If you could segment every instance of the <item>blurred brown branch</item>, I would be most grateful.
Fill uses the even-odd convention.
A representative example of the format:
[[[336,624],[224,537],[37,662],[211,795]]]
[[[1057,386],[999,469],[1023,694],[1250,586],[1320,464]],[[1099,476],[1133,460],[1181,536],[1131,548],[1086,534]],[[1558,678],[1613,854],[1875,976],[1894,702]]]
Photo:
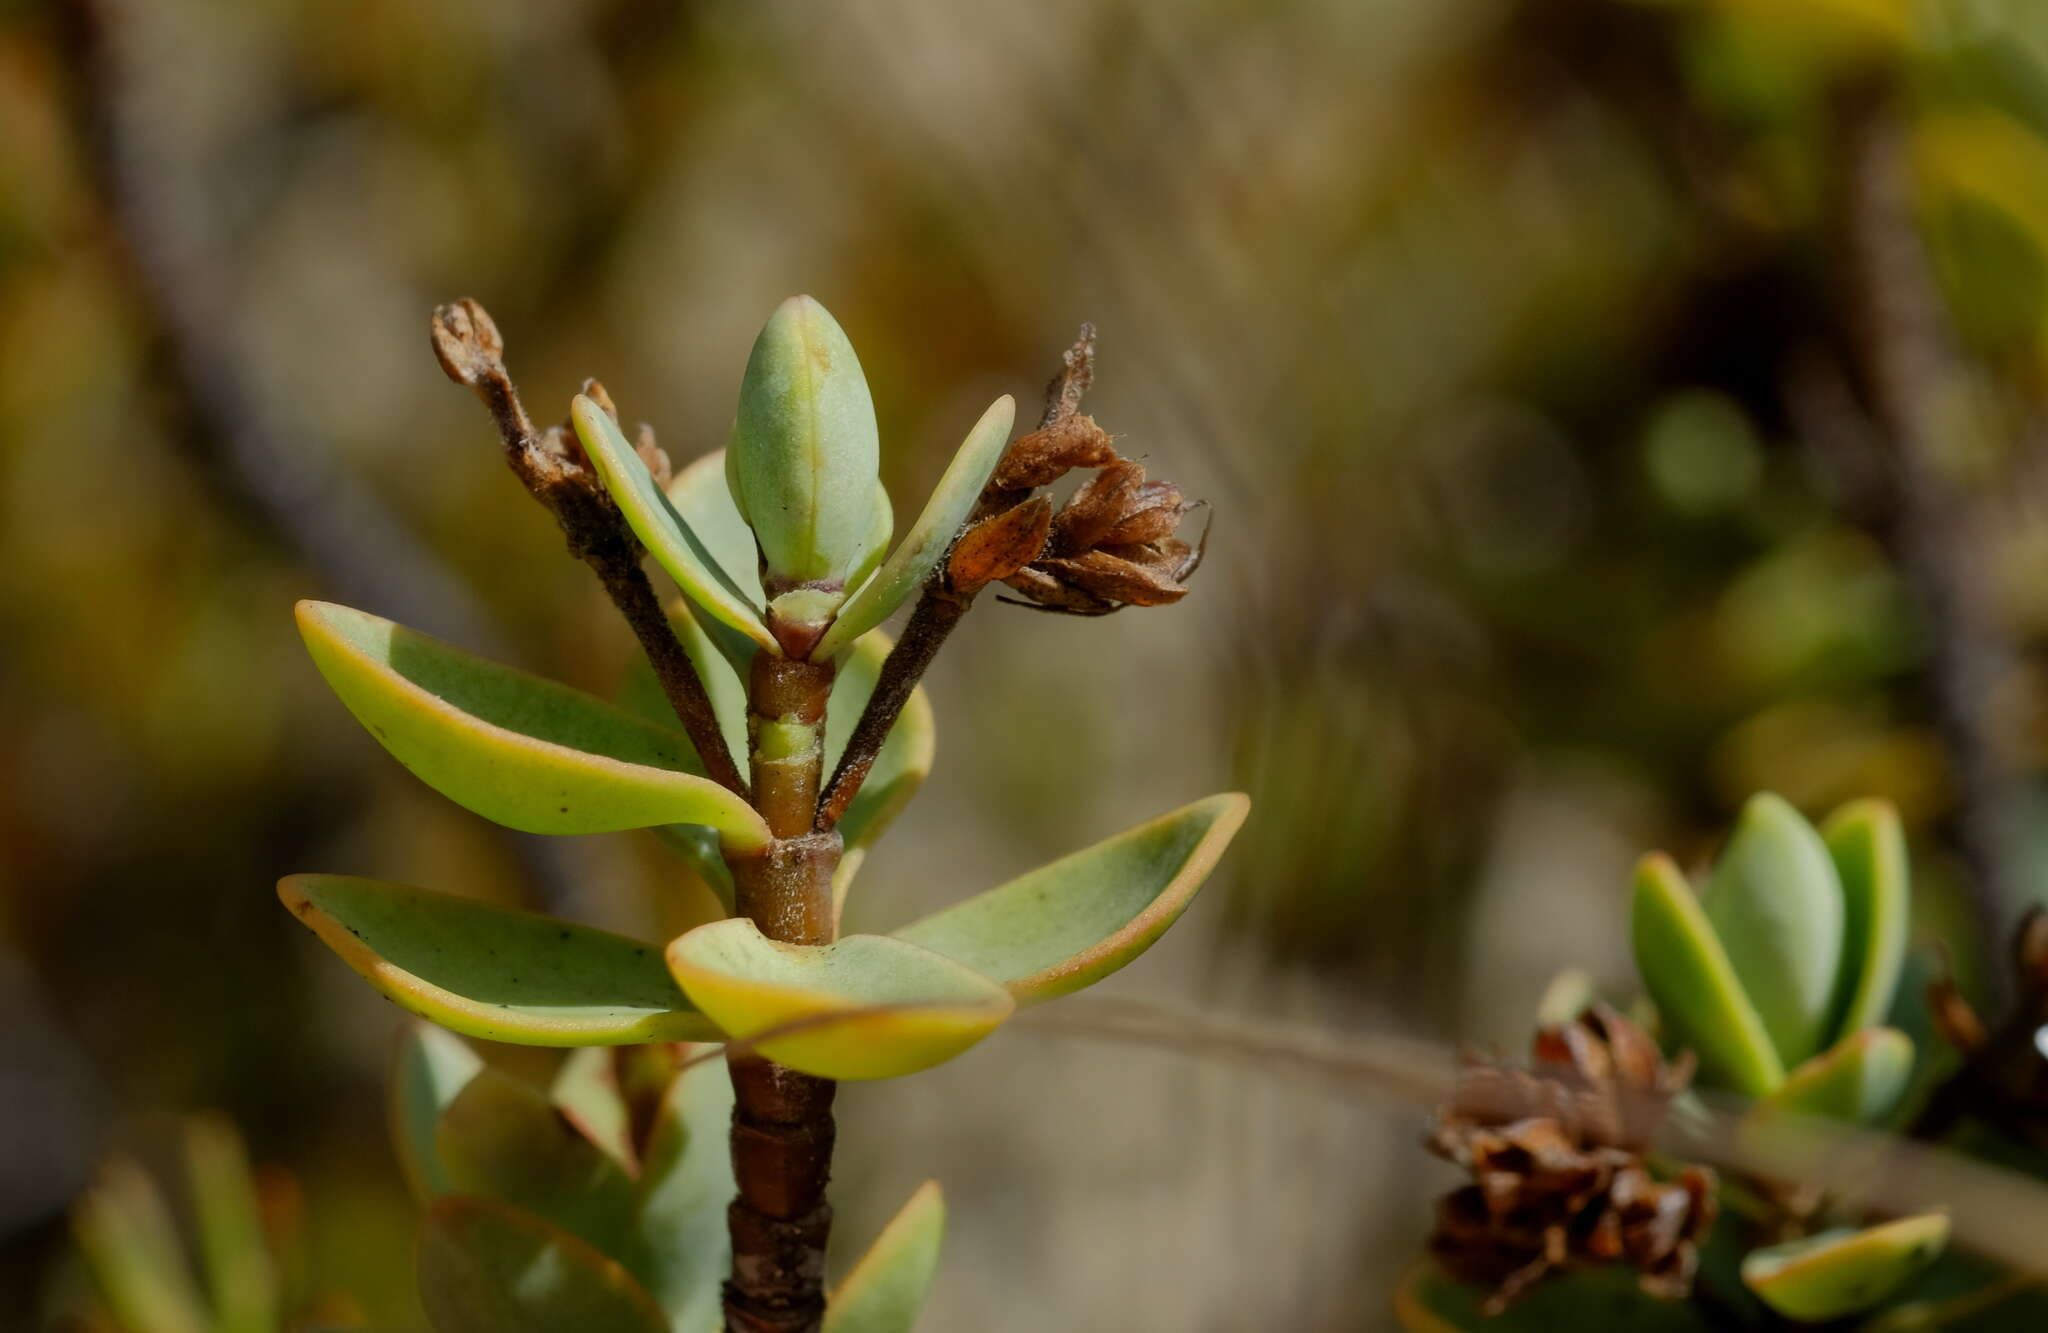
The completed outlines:
[[[56,11],[72,109],[107,219],[112,262],[131,292],[133,309],[151,330],[165,363],[159,378],[175,406],[176,437],[196,463],[194,474],[249,523],[300,562],[334,595],[500,658],[514,655],[502,630],[468,587],[373,491],[351,475],[322,440],[293,426],[290,412],[244,363],[234,343],[232,242],[218,234],[203,187],[174,169],[179,155],[162,138],[161,123],[138,98],[134,53],[124,51],[124,0],[68,0]],[[566,843],[534,836],[506,833],[537,892],[549,903],[565,900],[580,860]]]
[[[1843,90],[1836,102],[1838,278],[1847,338],[1866,411],[1875,530],[1892,552],[1923,619],[1926,634],[1924,688],[1929,710],[1949,759],[1956,790],[1949,837],[1967,868],[1979,957],[1995,960],[2019,895],[2013,880],[2018,787],[2001,749],[1992,702],[2015,657],[1986,601],[1987,555],[1978,542],[1971,498],[1961,491],[1940,457],[1958,433],[1973,429],[1964,375],[1917,219],[1901,91],[1875,82]],[[2002,1004],[2006,988],[1999,968],[1986,967],[1985,982]]]

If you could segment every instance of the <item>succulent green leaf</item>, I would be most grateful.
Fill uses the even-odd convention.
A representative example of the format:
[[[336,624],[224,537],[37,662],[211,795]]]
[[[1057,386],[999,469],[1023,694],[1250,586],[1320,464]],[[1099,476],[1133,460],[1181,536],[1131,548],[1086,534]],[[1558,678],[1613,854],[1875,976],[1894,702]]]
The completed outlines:
[[[209,1333],[212,1324],[186,1260],[172,1217],[161,1193],[139,1167],[125,1159],[108,1163],[74,1210],[72,1226],[88,1269],[106,1306],[121,1327],[142,1333]]]
[[[573,1048],[564,1060],[549,1088],[549,1099],[563,1118],[591,1143],[631,1176],[639,1171],[633,1140],[631,1115],[621,1091],[611,1047]]]
[[[761,618],[761,606],[725,568],[700,536],[685,522],[608,412],[584,395],[573,399],[571,420],[585,451],[636,537],[691,600],[720,622],[762,647],[774,651],[774,642]]]
[[[726,480],[726,450],[719,449],[695,461],[671,479],[666,493],[684,525],[698,536],[720,572],[744,595],[750,605],[765,608],[768,599],[761,587],[759,554],[753,532],[739,513]],[[709,613],[699,616],[702,637],[722,655],[739,678],[743,678],[757,649],[755,640]]]
[[[1845,914],[1839,1005],[1832,1031],[1841,1036],[1884,1022],[1890,1010],[1904,961],[1910,912],[1910,873],[1906,843],[1897,812],[1889,802],[1873,799],[1854,802],[1835,812],[1823,825],[1822,836],[1842,886]]]
[[[417,1200],[423,1203],[454,1188],[439,1160],[435,1145],[439,1118],[466,1084],[484,1067],[483,1061],[465,1041],[433,1023],[409,1023],[400,1038],[390,1081],[388,1112],[391,1134],[403,1172]]]
[[[1834,1046],[1789,1071],[1784,1083],[1758,1105],[1763,1114],[1776,1110],[1833,1118],[1866,1125],[1878,1123],[1896,1107],[1911,1080],[1914,1051],[1912,1040],[1903,1032],[1889,1028],[1866,1028],[1850,1034]]]
[[[1743,1259],[1741,1273],[1744,1284],[1770,1307],[1787,1318],[1814,1324],[1846,1317],[1874,1307],[1932,1264],[1946,1248],[1950,1222],[1944,1213],[1910,1216],[1864,1230],[1840,1229],[1753,1251]]]
[[[1749,799],[1707,885],[1704,910],[1783,1063],[1791,1066],[1820,1050],[1834,1013],[1842,960],[1845,911],[1840,881],[1819,834],[1797,810],[1775,794],[1761,793]]]
[[[289,876],[278,884],[280,900],[351,967],[401,1007],[462,1034],[515,1044],[569,1046],[718,1038],[717,1029],[680,993],[662,965],[660,947],[589,927],[418,888],[354,877],[318,874]]]
[[[736,1189],[728,1144],[734,1092],[723,1062],[708,1062],[679,1071],[666,1092],[649,1138],[633,1229],[623,1256],[628,1266],[669,1313],[676,1333],[706,1333],[720,1325],[721,1283],[729,1270],[731,1253],[726,1211]]]
[[[1633,1268],[1618,1264],[1573,1270],[1532,1285],[1497,1316],[1481,1309],[1492,1289],[1455,1280],[1427,1259],[1412,1267],[1395,1292],[1394,1309],[1397,1325],[1406,1333],[1550,1333],[1571,1329],[1643,1333],[1711,1333],[1713,1327],[1691,1302],[1661,1299],[1642,1291]]]
[[[1632,906],[1632,944],[1640,974],[1673,1038],[1696,1051],[1706,1075],[1755,1098],[1772,1092],[1784,1080],[1784,1066],[1721,943],[1678,867],[1665,855],[1658,853],[1647,856],[1637,866]]]
[[[870,544],[867,555],[850,573],[845,582],[847,591],[858,589],[881,564],[889,549],[889,542],[894,532],[894,508],[886,488],[877,477],[871,514]]]
[[[768,571],[787,584],[818,582],[841,585],[867,560],[876,540],[873,506],[879,463],[879,442],[872,400],[855,351],[835,319],[813,298],[798,295],[779,305],[757,337],[743,378],[727,466],[736,504],[752,526]]]
[[[935,951],[1002,982],[1021,1004],[1038,1003],[1091,985],[1128,964],[1153,944],[1185,909],[1246,816],[1250,801],[1243,794],[1227,793],[1206,798],[1131,829],[893,932],[896,937]]]
[[[931,769],[935,753],[935,721],[929,698],[920,685],[905,704],[858,793],[837,827],[848,851],[869,847],[888,827],[916,793]],[[882,665],[893,645],[888,636],[876,630],[859,638],[839,668],[828,704],[823,772],[832,774],[873,689]]]
[[[1007,446],[1014,415],[1014,400],[1005,394],[994,401],[966,437],[909,533],[870,579],[855,592],[811,654],[813,660],[824,661],[879,624],[916,592],[945,556]]]
[[[824,1333],[909,1333],[926,1298],[935,1272],[945,1227],[945,1204],[937,1181],[925,1181],[881,1232],[873,1244],[830,1297],[823,1325]]]
[[[668,606],[669,620],[705,688],[730,755],[743,757],[747,752],[745,687],[707,629],[718,623],[691,613],[687,599],[678,599]],[[717,830],[704,825],[676,824],[655,827],[652,831],[702,876],[729,911],[733,905],[734,889]],[[674,713],[649,662],[637,653],[628,663],[617,698],[619,706],[662,727],[674,726]]]
[[[217,1333],[275,1333],[281,1323],[279,1276],[269,1251],[257,1192],[242,1138],[225,1116],[203,1113],[187,1122],[185,1144],[202,1265]]]
[[[432,1326],[439,1333],[667,1333],[670,1325],[657,1304],[620,1264],[573,1236],[498,1200],[451,1194],[436,1201],[428,1211],[419,1237],[417,1262],[421,1300]]]
[[[590,833],[685,822],[715,826],[734,848],[757,849],[769,841],[766,825],[741,797],[692,771],[696,757],[682,733],[654,726],[582,692],[472,655],[373,615],[326,603],[300,602],[299,627],[317,666],[346,706],[396,758],[425,782],[471,810],[513,828],[542,833]]]
[[[841,1080],[888,1078],[919,1071],[959,1055],[1010,1016],[1015,1002],[1000,984],[940,954],[894,938],[855,934],[822,946],[793,945],[767,939],[749,918],[733,918],[701,926],[673,940],[666,951],[670,968],[684,992],[734,1040],[754,1040],[760,1054],[805,1073]]]
[[[443,1115],[437,1129],[436,1148],[457,1193],[479,1195],[511,1205],[576,1236],[606,1253],[615,1253],[623,1241],[634,1201],[634,1186],[618,1162],[563,1119],[545,1094],[510,1075],[488,1067],[472,1078]]]
[[[703,455],[675,474],[665,488],[668,499],[685,526],[697,536],[717,571],[744,595],[751,605],[765,607],[767,598],[761,584],[759,550],[754,533],[739,510],[727,482],[727,450],[719,449]]]

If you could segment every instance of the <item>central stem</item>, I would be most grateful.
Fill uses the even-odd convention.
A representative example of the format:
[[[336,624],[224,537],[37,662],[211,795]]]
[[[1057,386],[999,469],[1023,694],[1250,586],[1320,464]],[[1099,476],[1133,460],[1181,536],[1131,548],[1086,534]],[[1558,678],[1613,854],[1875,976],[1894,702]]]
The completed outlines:
[[[735,1093],[731,1146],[738,1193],[727,1212],[734,1262],[724,1292],[727,1333],[807,1333],[820,1327],[824,1310],[824,1253],[832,1216],[825,1194],[835,1137],[832,1107],[836,1083],[793,1071],[746,1051],[727,1056]],[[825,714],[834,667],[771,656],[757,654],[749,679],[749,732],[753,800],[775,839],[762,853],[728,860],[735,880],[737,915],[751,918],[764,936],[787,943],[822,946],[837,935],[831,882],[843,848],[837,832],[812,832],[822,771]]]

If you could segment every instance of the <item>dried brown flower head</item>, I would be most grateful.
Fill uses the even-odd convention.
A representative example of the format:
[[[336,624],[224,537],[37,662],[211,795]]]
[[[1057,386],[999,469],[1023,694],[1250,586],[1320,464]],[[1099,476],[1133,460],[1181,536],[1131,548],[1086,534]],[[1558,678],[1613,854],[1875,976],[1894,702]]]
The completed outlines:
[[[1639,1271],[1644,1290],[1672,1298],[1687,1294],[1697,1265],[1697,1247],[1715,1217],[1714,1176],[1704,1167],[1685,1167],[1674,1180],[1658,1180],[1642,1156],[1669,1102],[1691,1079],[1690,1058],[1667,1064],[1643,1030],[1612,1009],[1597,1005],[1569,1023],[1545,1026],[1535,1036],[1533,1068],[1520,1072],[1469,1056],[1452,1103],[1442,1110],[1425,1143],[1430,1151],[1471,1171],[1474,1181],[1441,1199],[1430,1248],[1447,1270],[1464,1280],[1495,1285],[1485,1308],[1496,1314],[1531,1284],[1554,1271],[1578,1264],[1625,1262]]]

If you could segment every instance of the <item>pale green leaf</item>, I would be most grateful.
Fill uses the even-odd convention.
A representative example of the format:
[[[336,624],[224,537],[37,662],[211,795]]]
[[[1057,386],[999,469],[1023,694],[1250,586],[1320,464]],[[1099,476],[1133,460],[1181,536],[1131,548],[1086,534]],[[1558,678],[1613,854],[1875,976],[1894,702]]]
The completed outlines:
[[[408,886],[346,876],[298,874],[279,882],[280,899],[352,968],[403,1008],[465,1035],[518,1044],[572,1046],[717,1038],[717,1030],[678,990],[662,964],[660,947],[589,927]]]
[[[1929,1212],[1861,1230],[1841,1229],[1749,1252],[1740,1269],[1744,1284],[1775,1311],[1792,1319],[1813,1324],[1842,1318],[1868,1310],[1894,1293],[1936,1260],[1946,1247],[1949,1233],[1948,1216]]]
[[[1694,1049],[1707,1076],[1756,1098],[1767,1094],[1784,1080],[1784,1066],[1716,934],[1676,865],[1660,852],[1643,858],[1636,870],[1631,923],[1633,947],[1638,969],[1673,1040]]]
[[[452,1189],[434,1146],[440,1116],[468,1082],[484,1067],[481,1057],[461,1038],[430,1022],[409,1023],[400,1038],[389,1086],[388,1114],[390,1130],[402,1170],[417,1200],[423,1203]]]
[[[615,1253],[624,1240],[634,1201],[634,1187],[619,1163],[563,1119],[545,1094],[512,1076],[488,1067],[473,1077],[444,1113],[437,1129],[436,1149],[457,1194],[473,1194],[506,1203],[576,1236],[605,1253]]]
[[[579,394],[573,401],[571,419],[583,448],[626,520],[647,550],[692,601],[713,617],[761,647],[774,651],[774,642],[762,620],[760,606],[736,583],[689,525],[684,522],[610,415],[590,399]]]
[[[739,510],[727,483],[726,450],[720,449],[701,456],[674,474],[665,489],[673,508],[690,531],[694,532],[717,569],[755,606],[765,606],[767,599],[761,585],[759,551],[754,534]]]
[[[1014,416],[1014,401],[1007,394],[995,400],[968,434],[909,532],[873,575],[849,599],[810,656],[814,661],[827,660],[883,621],[920,588],[948,551],[1006,448]]]
[[[813,298],[797,295],[779,305],[753,344],[743,379],[728,454],[734,499],[755,531],[765,564],[788,582],[842,584],[866,560],[877,539],[873,505],[879,461],[879,441],[871,395],[854,349],[835,319]]]
[[[818,1077],[851,1080],[895,1077],[942,1063],[974,1045],[1010,1015],[1015,1003],[1002,985],[940,954],[897,939],[856,933],[819,947],[770,941],[748,918],[733,918],[701,926],[673,940],[666,951],[670,969],[689,998],[735,1040],[761,1038],[756,1048],[765,1057]],[[766,1036],[787,1027],[788,1035]]]
[[[421,1302],[438,1333],[669,1333],[668,1322],[649,1294],[616,1262],[577,1238],[500,1201],[472,1196],[450,1195],[437,1200],[427,1213],[418,1242],[417,1262]]]
[[[720,1325],[721,1285],[729,1271],[731,1254],[726,1211],[736,1191],[729,1142],[733,1097],[731,1079],[723,1062],[713,1061],[681,1070],[668,1087],[650,1135],[634,1223],[623,1258],[670,1315],[675,1333],[706,1333]]]
[[[1716,864],[1707,886],[1703,909],[1783,1063],[1796,1064],[1822,1048],[1834,1012],[1843,953],[1844,907],[1841,885],[1824,843],[1808,821],[1780,797],[1762,792],[1747,801],[1734,832]]]
[[[898,716],[861,787],[837,827],[848,851],[870,847],[909,803],[931,770],[935,752],[935,718],[927,694],[921,685],[914,690]],[[877,631],[861,636],[839,666],[828,707],[823,772],[829,777],[835,770],[853,730],[872,693],[882,665],[894,645],[887,635]]]
[[[620,1089],[612,1047],[573,1048],[564,1060],[549,1088],[549,1099],[563,1118],[591,1143],[631,1175],[638,1171],[629,1109]]]
[[[721,449],[699,458],[672,478],[665,491],[683,525],[698,536],[723,576],[748,599],[750,605],[765,607],[768,599],[761,586],[759,553],[752,530],[738,512],[726,480],[725,451]],[[698,616],[705,645],[714,648],[738,676],[743,678],[758,647],[752,638],[707,612]],[[744,718],[744,698],[742,693],[742,734]],[[743,741],[735,752],[745,753]]]
[[[1250,802],[1243,794],[1227,793],[1206,798],[1131,829],[893,932],[899,938],[938,952],[1003,983],[1021,1003],[1036,1003],[1088,986],[1123,967],[1150,947],[1185,909],[1246,816]]]
[[[1883,1022],[1888,1016],[1904,962],[1910,914],[1910,872],[1906,843],[1896,809],[1888,802],[1873,799],[1854,802],[1833,813],[1821,831],[1842,887],[1846,912],[1838,1014],[1832,1028],[1839,1037]]]
[[[829,1298],[823,1326],[824,1333],[910,1333],[933,1281],[945,1228],[945,1204],[937,1181],[926,1181],[904,1205]]]
[[[541,833],[590,833],[685,822],[715,826],[735,848],[755,850],[768,842],[766,825],[741,797],[690,770],[696,757],[681,732],[655,726],[579,691],[469,654],[375,616],[331,604],[301,601],[298,610],[302,635],[320,671],[348,708],[394,756],[429,785],[479,814],[515,828]]]
[[[1791,1069],[1782,1085],[1759,1103],[1759,1116],[1774,1110],[1834,1118],[1865,1125],[1877,1124],[1895,1108],[1911,1080],[1914,1052],[1913,1042],[1906,1034],[1890,1028],[1866,1028],[1850,1034],[1834,1046]]]

